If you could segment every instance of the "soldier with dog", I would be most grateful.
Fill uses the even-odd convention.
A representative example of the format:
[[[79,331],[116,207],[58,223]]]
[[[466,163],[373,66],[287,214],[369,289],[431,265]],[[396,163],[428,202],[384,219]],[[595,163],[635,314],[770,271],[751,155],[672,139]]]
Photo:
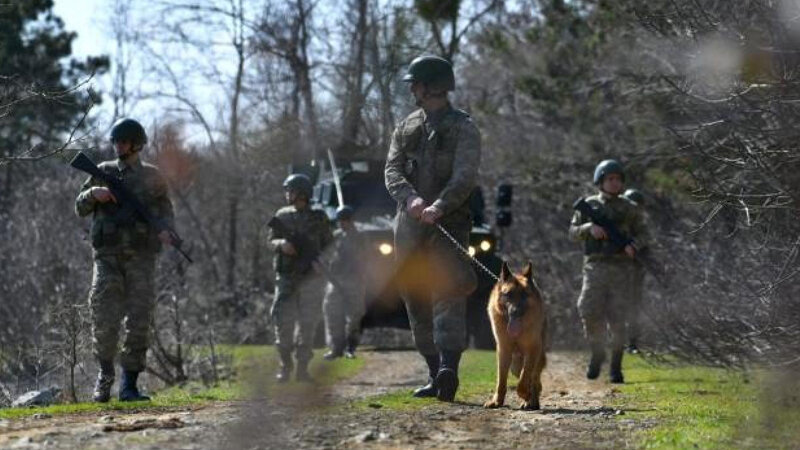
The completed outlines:
[[[414,392],[415,397],[436,397],[443,401],[453,401],[458,387],[458,371],[461,355],[466,347],[466,298],[477,286],[477,279],[473,269],[437,227],[441,226],[463,246],[468,245],[471,222],[468,199],[475,185],[480,161],[480,133],[468,114],[452,107],[448,99],[448,92],[455,89],[455,76],[450,62],[437,56],[421,56],[412,61],[404,78],[419,108],[401,121],[393,133],[385,168],[385,185],[398,206],[395,221],[396,256],[400,265],[401,290],[408,314],[415,345],[426,361],[429,373],[428,383]]]

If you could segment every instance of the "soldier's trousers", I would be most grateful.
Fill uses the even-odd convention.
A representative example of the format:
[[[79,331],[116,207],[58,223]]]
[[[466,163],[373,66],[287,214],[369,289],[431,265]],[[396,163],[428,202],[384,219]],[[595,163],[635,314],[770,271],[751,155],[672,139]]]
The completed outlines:
[[[323,294],[323,282],[318,276],[295,277],[278,274],[276,278],[275,299],[271,309],[271,317],[275,333],[275,344],[281,352],[295,352],[295,356],[298,362],[306,363],[314,356],[312,351],[314,335],[321,316],[321,306]]]
[[[124,326],[124,338],[120,358],[120,364],[124,370],[140,372],[146,368],[146,354],[150,341],[150,327],[155,306],[154,283],[155,255],[151,253],[135,253],[137,254],[95,255],[91,290],[89,296],[91,312],[93,349],[95,357],[100,361],[113,361],[117,353],[120,327]]]
[[[466,313],[466,298],[477,288],[477,278],[470,263],[449,240],[440,234],[439,229],[411,221],[401,213],[396,223],[395,240],[399,265],[401,293],[407,310],[415,345],[422,355],[432,355],[444,351],[462,352],[467,346]],[[470,222],[444,227],[464,246],[468,246]]]
[[[357,339],[360,333],[360,323],[365,313],[364,294],[364,286],[342,284],[343,291],[336,288],[330,283],[327,284],[323,306],[325,322],[326,342],[331,349],[339,351],[343,350],[348,339]]]
[[[641,321],[640,316],[643,301],[645,269],[640,263],[635,263],[633,270],[631,287],[630,291],[631,295],[630,305],[628,309],[627,326],[627,333],[628,339],[637,340],[640,334]]]
[[[625,324],[631,301],[631,286],[635,270],[634,261],[620,258],[589,261],[584,263],[583,272],[583,284],[578,303],[578,308],[583,324],[585,335],[590,344],[593,348],[605,345],[606,329],[610,329],[612,342],[611,346],[615,351],[624,348],[626,336]]]

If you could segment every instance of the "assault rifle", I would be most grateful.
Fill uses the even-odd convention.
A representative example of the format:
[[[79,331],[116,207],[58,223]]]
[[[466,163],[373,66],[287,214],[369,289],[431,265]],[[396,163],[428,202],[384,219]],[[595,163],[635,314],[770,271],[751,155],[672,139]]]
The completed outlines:
[[[628,245],[634,244],[634,240],[619,231],[615,224],[598,209],[593,208],[584,198],[579,198],[573,205],[573,209],[578,211],[585,216],[589,218],[592,223],[603,228],[607,235],[609,240],[622,251]],[[653,260],[650,250],[646,248],[641,250],[637,250],[635,254],[635,258],[657,281],[660,285],[665,286],[665,282],[663,278],[664,272],[658,263]]]
[[[134,194],[124,187],[120,179],[100,170],[95,163],[82,152],[78,152],[69,165],[86,173],[107,185],[120,207],[118,218],[128,219],[138,215],[159,234],[163,231],[167,231],[171,237],[172,245],[189,263],[194,262],[182,248],[183,241],[176,232],[162,219],[153,215],[146,206],[139,201]]]
[[[297,262],[300,274],[306,274],[314,268],[314,263],[317,262],[316,267],[320,272],[335,288],[341,292],[345,292],[342,286],[325,265],[324,263],[319,260],[321,253],[308,238],[292,231],[276,215],[269,220],[267,225],[289,242],[295,249],[297,253]]]

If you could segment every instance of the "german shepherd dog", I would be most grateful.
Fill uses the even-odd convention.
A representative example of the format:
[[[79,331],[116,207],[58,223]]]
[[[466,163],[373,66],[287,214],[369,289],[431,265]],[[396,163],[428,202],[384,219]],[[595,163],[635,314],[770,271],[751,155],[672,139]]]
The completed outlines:
[[[494,396],[483,405],[487,408],[495,408],[503,406],[506,394],[508,373],[510,369],[519,380],[516,391],[522,401],[520,408],[526,410],[537,410],[541,407],[539,401],[542,389],[541,374],[546,364],[545,344],[547,336],[547,323],[544,304],[541,294],[533,279],[531,262],[529,262],[521,275],[512,273],[504,261],[500,275],[500,279],[493,289],[487,309],[496,342],[497,370],[497,382]]]

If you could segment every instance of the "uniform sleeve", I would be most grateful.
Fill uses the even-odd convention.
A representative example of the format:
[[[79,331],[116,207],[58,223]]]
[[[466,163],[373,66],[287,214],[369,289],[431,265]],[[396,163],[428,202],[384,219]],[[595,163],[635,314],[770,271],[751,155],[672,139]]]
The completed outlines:
[[[330,245],[333,241],[333,234],[331,225],[329,220],[327,216],[324,212],[320,212],[321,218],[321,228],[322,226],[321,235],[321,249],[324,249]]]
[[[569,238],[576,241],[587,240],[590,236],[590,230],[592,223],[583,217],[582,213],[578,211],[575,211],[569,228]]]
[[[385,184],[388,191],[395,201],[404,205],[409,197],[418,195],[414,188],[405,175],[406,156],[402,149],[401,125],[397,127],[393,133],[385,167]]]
[[[170,228],[175,229],[174,209],[169,194],[169,189],[166,180],[160,172],[161,171],[156,170],[155,175],[155,196],[155,209],[154,214],[166,223]]]
[[[651,244],[648,223],[646,216],[641,209],[638,208],[634,210],[632,222],[632,238],[637,249],[641,251],[646,248]]]
[[[274,251],[278,251],[278,249],[284,241],[285,237],[283,234],[271,227],[267,226],[268,231],[267,236],[267,242],[270,249]]]
[[[481,155],[481,139],[480,132],[470,119],[462,123],[453,161],[452,176],[433,204],[446,215],[457,209],[467,201],[476,184]]]
[[[75,201],[75,212],[80,217],[84,217],[94,212],[97,201],[91,194],[91,189],[99,185],[94,179],[94,178],[90,176],[85,180]]]

